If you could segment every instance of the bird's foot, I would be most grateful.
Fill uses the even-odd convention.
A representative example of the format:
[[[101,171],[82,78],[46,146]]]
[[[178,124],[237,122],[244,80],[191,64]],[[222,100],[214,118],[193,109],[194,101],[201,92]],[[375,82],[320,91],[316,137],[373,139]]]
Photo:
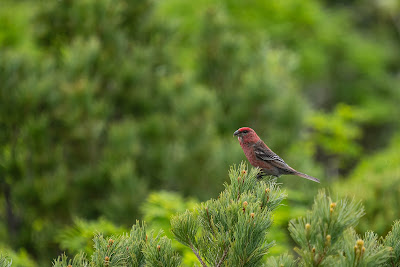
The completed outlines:
[[[267,174],[262,171],[260,171],[257,175],[257,179],[259,180],[263,179],[264,176],[267,176]]]

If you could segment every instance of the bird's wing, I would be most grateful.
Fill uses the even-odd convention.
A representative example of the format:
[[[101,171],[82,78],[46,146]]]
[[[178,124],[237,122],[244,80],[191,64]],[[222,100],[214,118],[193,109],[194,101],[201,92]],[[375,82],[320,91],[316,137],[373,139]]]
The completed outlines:
[[[254,148],[255,156],[260,160],[268,162],[271,165],[279,169],[279,175],[282,174],[294,174],[303,178],[305,178],[319,183],[320,181],[316,178],[303,173],[297,171],[284,162],[285,161],[281,158],[270,149],[261,141],[260,141],[253,145]]]
[[[279,168],[283,169],[292,168],[287,164],[286,164],[284,160],[271,150],[263,143],[254,146],[254,151],[257,158],[261,160],[266,161],[272,165]]]

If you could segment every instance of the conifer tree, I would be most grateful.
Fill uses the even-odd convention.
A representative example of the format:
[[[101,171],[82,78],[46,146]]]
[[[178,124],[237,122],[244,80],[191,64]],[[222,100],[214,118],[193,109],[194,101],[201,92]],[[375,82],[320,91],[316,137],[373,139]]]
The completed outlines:
[[[300,257],[299,260],[299,265],[304,266],[382,266],[387,263],[391,256],[389,247],[379,240],[377,235],[372,232],[368,232],[362,237],[357,234],[354,229],[360,219],[364,214],[364,209],[359,201],[345,199],[334,202],[322,189],[316,197],[311,211],[308,212],[306,216],[290,222],[289,227],[290,234],[298,246],[294,249]],[[392,239],[389,235],[387,243],[392,244]],[[398,234],[396,228],[394,234]],[[398,239],[400,235],[396,235]]]
[[[257,181],[258,169],[253,169],[249,172],[243,163],[237,168],[231,168],[229,175],[232,184],[225,184],[225,189],[217,199],[212,199],[200,205],[193,211],[188,211],[172,218],[171,223],[173,234],[177,240],[191,249],[198,259],[202,266],[255,266],[259,265],[264,255],[268,253],[268,249],[275,243],[267,238],[267,233],[273,222],[272,214],[286,196],[281,190],[274,179],[265,181]]]

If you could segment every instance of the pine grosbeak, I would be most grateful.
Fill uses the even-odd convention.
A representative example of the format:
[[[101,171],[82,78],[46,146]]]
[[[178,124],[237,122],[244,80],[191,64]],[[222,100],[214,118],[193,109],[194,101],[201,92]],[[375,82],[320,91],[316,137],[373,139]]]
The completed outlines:
[[[300,177],[308,179],[319,183],[318,179],[303,173],[297,171],[284,162],[285,161],[272,151],[259,137],[254,130],[248,127],[243,127],[234,132],[234,136],[237,136],[244,153],[251,164],[255,167],[259,167],[265,175],[270,175],[278,177],[283,174],[292,175],[296,175]]]

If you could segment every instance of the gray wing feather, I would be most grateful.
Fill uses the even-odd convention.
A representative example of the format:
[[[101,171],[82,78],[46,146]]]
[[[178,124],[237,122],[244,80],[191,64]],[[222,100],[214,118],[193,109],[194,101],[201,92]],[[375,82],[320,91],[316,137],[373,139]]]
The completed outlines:
[[[265,161],[278,161],[286,165],[287,165],[282,158],[281,158],[272,151],[264,148],[256,147],[254,151],[257,158],[258,158]]]
[[[271,150],[263,143],[258,143],[254,145],[254,151],[257,158],[264,161],[269,161],[270,164],[280,170],[278,176],[281,174],[294,174],[299,176],[319,183],[320,181],[316,178],[303,173],[301,173],[295,170],[285,163],[284,160],[277,155]]]

